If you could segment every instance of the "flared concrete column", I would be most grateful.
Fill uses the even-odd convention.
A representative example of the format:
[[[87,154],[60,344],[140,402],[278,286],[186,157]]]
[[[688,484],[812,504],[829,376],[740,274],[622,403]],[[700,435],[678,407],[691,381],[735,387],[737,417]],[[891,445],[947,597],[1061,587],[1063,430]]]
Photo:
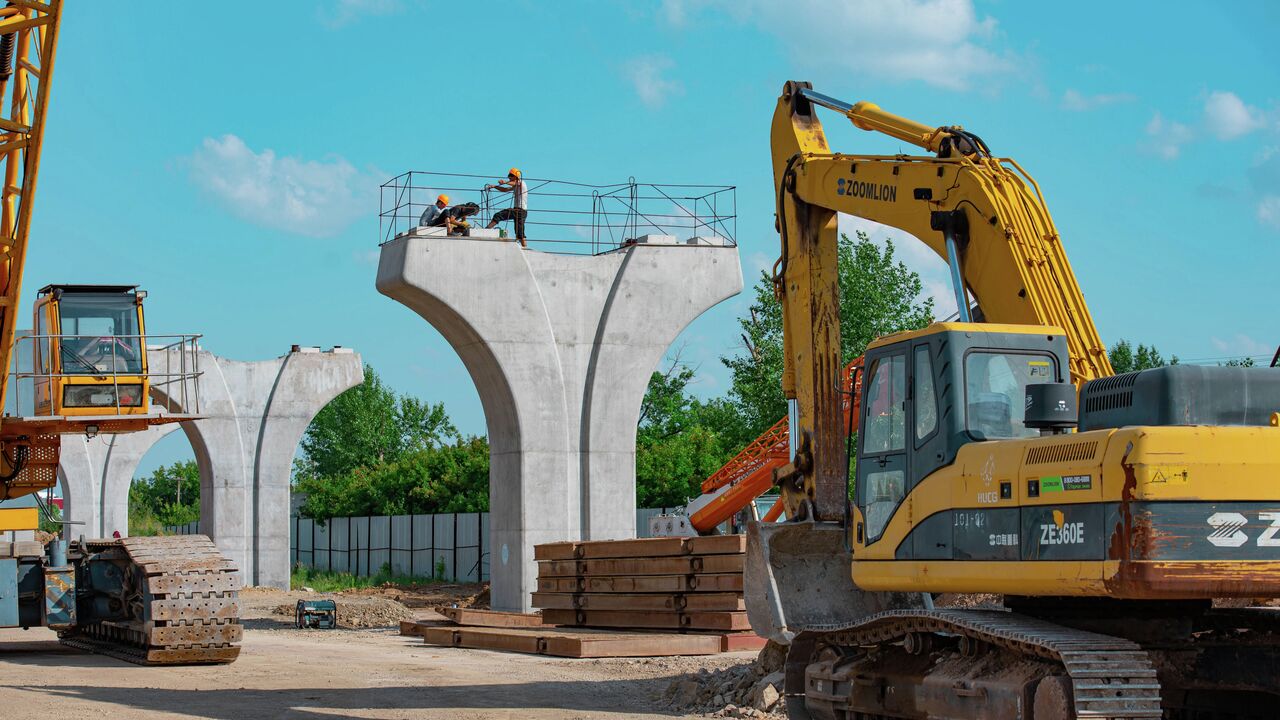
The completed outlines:
[[[736,248],[707,246],[636,246],[599,256],[565,256],[525,250],[513,243],[447,238],[401,238],[382,246],[377,282],[379,291],[414,310],[441,333],[461,357],[477,387],[486,416],[491,452],[490,488],[492,604],[497,609],[528,610],[537,572],[531,547],[538,543],[582,539],[615,539],[635,536],[635,433],[642,399],[651,374],[674,339],[700,313],[742,290],[742,277]]]
[[[201,476],[201,531],[213,538],[221,551],[236,562],[247,584],[289,588],[289,516],[292,461],[300,439],[315,415],[337,395],[363,381],[361,356],[343,348],[322,352],[317,348],[303,348],[273,360],[250,362],[227,360],[202,349],[199,353],[198,406],[187,409],[202,419],[180,423],[194,449]],[[63,438],[61,469],[73,519],[84,519],[90,531],[68,529],[72,535],[109,536],[114,530],[128,535],[127,493],[141,459],[156,441],[179,427],[174,423],[134,434]],[[151,367],[165,367],[163,351],[149,351]],[[183,398],[166,398],[156,391],[175,410],[180,410]],[[79,497],[91,498],[87,508]]]

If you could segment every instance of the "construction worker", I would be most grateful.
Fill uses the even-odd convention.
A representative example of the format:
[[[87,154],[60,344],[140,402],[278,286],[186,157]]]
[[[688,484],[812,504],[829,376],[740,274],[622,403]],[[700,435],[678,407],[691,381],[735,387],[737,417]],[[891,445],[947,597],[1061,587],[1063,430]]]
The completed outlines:
[[[446,195],[442,194],[437,197],[436,202],[425,209],[420,218],[419,226],[429,226],[441,224],[438,221],[444,210],[448,207],[450,198]]]
[[[501,192],[509,192],[513,193],[514,202],[512,207],[501,210],[493,215],[491,221],[487,227],[491,229],[497,227],[498,223],[513,219],[516,238],[522,246],[527,247],[525,231],[525,221],[527,214],[527,188],[521,177],[521,171],[517,168],[511,168],[505,181],[485,186],[486,190],[492,189]]]

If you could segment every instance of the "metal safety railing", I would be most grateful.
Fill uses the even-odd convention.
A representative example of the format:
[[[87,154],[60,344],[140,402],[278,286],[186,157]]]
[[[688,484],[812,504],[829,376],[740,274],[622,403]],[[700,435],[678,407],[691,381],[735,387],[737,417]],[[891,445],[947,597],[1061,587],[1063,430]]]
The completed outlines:
[[[98,386],[112,388],[113,403],[100,406],[105,413],[119,414],[136,406],[121,404],[120,387],[135,384],[133,378],[145,377],[149,385],[152,411],[159,409],[169,413],[194,415],[200,413],[199,378],[202,374],[199,364],[199,334],[151,335],[44,335],[19,333],[15,339],[10,370],[10,392],[6,400],[5,415],[12,417],[34,417],[42,414],[37,405],[38,389],[72,385],[66,380],[93,378]],[[73,347],[94,344],[102,351],[88,358]],[[59,355],[61,372],[53,372],[55,347]],[[144,345],[149,341],[159,341],[159,344]],[[111,380],[110,386],[101,381]]]
[[[736,246],[736,187],[714,185],[637,183],[633,178],[624,183],[594,185],[560,180],[524,177],[528,205],[521,220],[527,242],[545,251],[568,254],[599,254],[637,243],[647,236],[665,244]],[[381,185],[379,244],[415,231],[425,210],[436,202],[438,195],[448,195],[451,208],[473,202],[475,213],[467,218],[472,239],[516,239],[515,219],[509,211],[515,201],[514,192],[502,192],[491,187],[504,178],[480,175],[419,171],[408,171]],[[474,230],[487,228],[496,218],[500,221],[495,231],[505,232],[506,238]]]

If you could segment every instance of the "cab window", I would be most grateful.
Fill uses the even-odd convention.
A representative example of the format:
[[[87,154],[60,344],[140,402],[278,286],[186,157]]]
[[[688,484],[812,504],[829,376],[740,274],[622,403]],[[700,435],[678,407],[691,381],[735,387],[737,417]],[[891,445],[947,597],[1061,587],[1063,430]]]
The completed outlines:
[[[96,375],[120,373],[136,374],[141,372],[143,347],[139,336],[137,302],[131,294],[64,294],[58,303],[60,326],[60,357],[63,373],[70,374]]]
[[[870,374],[871,382],[865,394],[865,419],[862,426],[864,436],[863,455],[902,451],[905,447],[905,357],[899,354],[876,360]]]
[[[970,435],[978,440],[1031,437],[1039,434],[1037,430],[1026,428],[1023,423],[1026,385],[1052,382],[1056,374],[1055,360],[1052,355],[990,351],[974,351],[967,355],[965,361],[966,396],[966,426]]]
[[[913,365],[914,409],[915,436],[917,442],[932,434],[937,426],[938,412],[931,360],[928,346],[922,346],[915,349]]]

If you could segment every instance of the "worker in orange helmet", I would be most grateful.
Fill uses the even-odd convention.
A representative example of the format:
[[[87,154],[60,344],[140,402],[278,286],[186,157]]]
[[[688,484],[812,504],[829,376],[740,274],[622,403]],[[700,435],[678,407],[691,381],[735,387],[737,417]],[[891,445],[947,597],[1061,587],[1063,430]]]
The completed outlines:
[[[525,221],[527,214],[527,200],[528,192],[519,169],[514,167],[509,170],[506,180],[493,184],[484,186],[486,190],[494,190],[513,193],[514,202],[512,207],[503,209],[493,215],[491,221],[487,227],[491,229],[496,227],[499,222],[510,220],[514,221],[515,238],[526,248]]]
[[[443,212],[449,205],[450,198],[444,194],[439,194],[435,203],[427,207],[422,214],[419,221],[419,226],[430,226],[440,224],[440,218]]]

